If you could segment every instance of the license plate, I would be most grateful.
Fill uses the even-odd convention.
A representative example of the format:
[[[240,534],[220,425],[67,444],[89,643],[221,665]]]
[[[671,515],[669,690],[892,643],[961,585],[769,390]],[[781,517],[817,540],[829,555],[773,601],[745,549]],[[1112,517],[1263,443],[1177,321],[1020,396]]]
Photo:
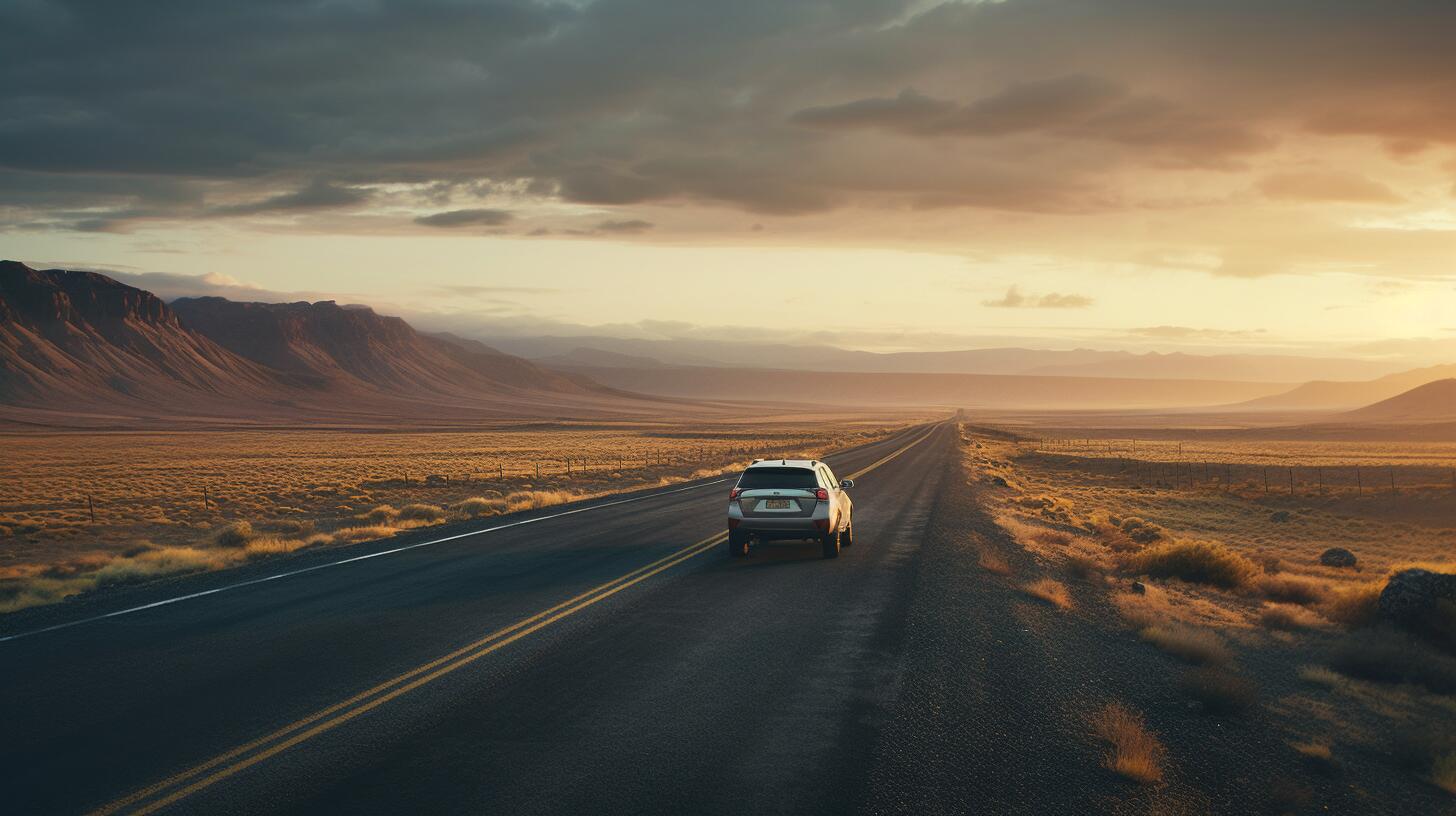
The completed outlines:
[[[790,509],[790,499],[768,499],[764,501],[764,509],[771,510],[786,510]]]

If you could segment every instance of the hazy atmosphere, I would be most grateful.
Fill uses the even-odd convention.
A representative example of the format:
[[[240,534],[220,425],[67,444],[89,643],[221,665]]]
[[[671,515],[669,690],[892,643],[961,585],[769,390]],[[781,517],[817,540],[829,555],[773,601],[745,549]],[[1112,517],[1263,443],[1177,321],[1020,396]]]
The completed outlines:
[[[1393,360],[1406,367],[1446,361],[1456,348],[1456,109],[1456,20],[1445,1],[1017,0],[1010,2],[378,2],[122,4],[25,0],[1,8],[0,236],[6,255],[36,266],[101,269],[165,297],[210,292],[248,300],[339,299],[409,316],[422,326],[468,332],[760,338],[890,351],[998,346],[1301,353]]]

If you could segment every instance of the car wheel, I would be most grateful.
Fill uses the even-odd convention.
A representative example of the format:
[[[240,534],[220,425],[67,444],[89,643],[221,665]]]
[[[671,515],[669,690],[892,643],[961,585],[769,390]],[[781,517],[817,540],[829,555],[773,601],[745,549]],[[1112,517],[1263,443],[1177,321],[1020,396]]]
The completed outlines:
[[[827,559],[837,558],[840,553],[841,543],[841,535],[836,531],[824,535],[822,539],[823,557]]]
[[[749,541],[747,535],[734,531],[730,531],[728,535],[727,547],[730,557],[738,558],[747,556],[749,549]]]
[[[851,547],[854,543],[853,525],[852,516],[850,521],[842,535],[842,539],[841,543],[842,547]]]

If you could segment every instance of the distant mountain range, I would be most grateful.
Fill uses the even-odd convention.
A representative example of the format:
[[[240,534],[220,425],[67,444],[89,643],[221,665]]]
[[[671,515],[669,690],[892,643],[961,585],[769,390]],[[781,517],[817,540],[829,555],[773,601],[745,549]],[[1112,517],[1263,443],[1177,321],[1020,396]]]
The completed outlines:
[[[382,316],[365,307],[341,307],[332,302],[272,304],[235,302],[219,298],[180,299],[170,306],[150,293],[93,272],[33,269],[19,262],[0,262],[0,419],[29,424],[118,424],[141,419],[233,422],[272,421],[329,421],[379,423],[403,418],[423,422],[650,412],[657,401],[620,394],[586,379],[550,370],[472,341],[424,336],[399,318]]]
[[[0,261],[0,423],[39,426],[134,426],[147,423],[414,425],[456,425],[515,419],[645,417],[689,410],[715,412],[726,402],[834,407],[932,407],[994,410],[1177,410],[1219,405],[1232,412],[1327,412],[1371,406],[1346,418],[1352,422],[1414,421],[1441,414],[1451,383],[1399,396],[1435,380],[1456,376],[1456,365],[1396,373],[1361,381],[1315,381],[1301,385],[1265,379],[1281,373],[1368,364],[1310,358],[1130,354],[1084,350],[1057,352],[1017,349],[881,354],[824,347],[721,341],[658,341],[603,338],[500,338],[507,348],[451,334],[424,334],[399,318],[333,302],[249,303],[215,297],[183,298],[168,304],[152,294],[93,272],[37,269]],[[539,355],[535,362],[509,352],[524,350]],[[1171,376],[1184,371],[1224,376]]]
[[[1123,351],[999,348],[944,351],[877,353],[822,346],[716,340],[538,336],[534,337],[484,336],[482,340],[507,352],[548,365],[646,368],[677,365],[734,368],[763,368],[860,373],[975,374],[1239,381],[1293,384],[1319,379],[1364,380],[1392,373],[1399,367],[1389,363],[1364,360],[1276,355],[1199,355],[1151,352],[1139,354]]]
[[[1444,378],[1456,377],[1456,364],[1434,366],[1405,371],[1366,381],[1317,381],[1305,383],[1289,391],[1252,400],[1228,407],[1237,410],[1276,411],[1348,410],[1385,400],[1422,385]]]
[[[1360,422],[1389,422],[1396,423],[1419,422],[1456,422],[1456,378],[1449,378],[1427,383],[1398,395],[1343,415],[1347,419]]]

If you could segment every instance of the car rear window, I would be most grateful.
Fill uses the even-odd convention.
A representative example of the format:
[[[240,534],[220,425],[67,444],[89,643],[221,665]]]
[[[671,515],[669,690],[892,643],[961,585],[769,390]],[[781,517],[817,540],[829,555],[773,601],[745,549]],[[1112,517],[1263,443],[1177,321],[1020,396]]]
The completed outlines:
[[[799,468],[760,468],[747,469],[742,475],[738,483],[738,488],[747,489],[779,488],[796,489],[812,489],[819,486],[814,470]]]

